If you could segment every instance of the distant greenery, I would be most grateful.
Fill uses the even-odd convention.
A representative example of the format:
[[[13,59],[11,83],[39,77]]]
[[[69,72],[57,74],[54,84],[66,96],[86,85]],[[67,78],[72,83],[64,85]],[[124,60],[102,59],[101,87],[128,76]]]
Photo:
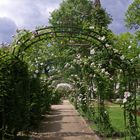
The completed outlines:
[[[139,29],[140,27],[140,16],[139,18],[140,10],[140,0],[134,0],[130,6],[129,6],[125,16],[125,19],[127,27],[129,27],[130,29],[134,28],[132,29]]]

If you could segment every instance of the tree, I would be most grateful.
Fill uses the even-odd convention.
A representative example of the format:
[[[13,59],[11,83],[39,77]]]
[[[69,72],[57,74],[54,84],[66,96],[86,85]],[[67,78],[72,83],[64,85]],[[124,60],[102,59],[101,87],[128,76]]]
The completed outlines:
[[[60,4],[60,8],[56,10],[51,13],[51,17],[49,20],[50,24],[54,25],[58,25],[62,24],[67,25],[73,25],[75,26],[87,28],[92,26],[93,27],[97,26],[100,27],[107,27],[108,24],[111,23],[111,19],[109,15],[107,14],[103,8],[101,8],[100,3],[99,1],[95,1],[95,3],[94,3],[90,0],[65,0]]]
[[[125,20],[126,22],[126,26],[131,29],[139,29],[140,27],[140,15],[139,17],[140,13],[140,0],[134,0],[134,2],[129,6],[127,11],[125,15],[126,16]]]
[[[140,49],[139,46],[138,41],[135,35],[128,33],[123,33],[121,34],[116,36],[116,42],[114,38],[114,45],[116,49],[128,59],[132,60],[133,61],[138,58],[140,53]]]
[[[126,26],[131,29],[135,29],[136,30],[135,37],[135,41],[131,41],[132,47],[130,48],[134,50],[131,51],[129,48],[129,50],[132,52],[128,55],[131,56],[129,55],[133,56],[133,57],[135,61],[134,61],[136,65],[136,69],[137,69],[139,73],[140,66],[138,65],[140,61],[140,43],[139,45],[140,37],[140,30],[137,29],[140,29],[140,15],[139,17],[140,13],[140,0],[134,0],[134,2],[129,6],[125,16]],[[132,40],[129,38],[128,36],[128,40]],[[135,59],[134,57],[135,55]]]

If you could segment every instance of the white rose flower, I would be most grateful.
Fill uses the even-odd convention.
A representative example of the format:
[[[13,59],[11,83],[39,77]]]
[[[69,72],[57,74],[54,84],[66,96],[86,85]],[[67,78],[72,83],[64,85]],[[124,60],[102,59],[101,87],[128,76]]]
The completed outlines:
[[[124,92],[124,98],[127,98],[131,96],[131,93],[129,92]]]
[[[35,70],[35,73],[38,74],[39,72],[39,70]]]
[[[101,64],[98,64],[99,69],[101,66]]]
[[[105,114],[107,114],[107,111],[104,111]]]
[[[105,44],[106,48],[107,47],[111,46],[109,44]]]
[[[81,57],[81,55],[79,54],[77,54],[77,58],[80,59]]]
[[[94,26],[90,26],[89,29],[94,29]]]
[[[43,66],[43,63],[40,63],[41,66]]]
[[[116,54],[118,51],[117,49],[113,49]]]
[[[124,60],[125,58],[123,54],[120,58],[122,59],[120,60]]]
[[[125,97],[123,100],[123,103],[126,103],[127,101],[127,99]]]
[[[116,89],[119,89],[120,85],[120,83],[117,83],[116,85]]]
[[[104,36],[99,39],[103,41],[104,39],[105,41],[105,36]]]
[[[91,68],[95,66],[95,63],[93,61],[90,65]]]
[[[105,72],[105,75],[109,75],[109,73],[107,72]]]
[[[93,77],[92,73],[91,75],[90,73],[89,77]]]
[[[91,56],[92,55],[95,54],[95,50],[93,49],[91,50],[90,51]]]
[[[101,70],[102,73],[106,71],[105,70],[104,68],[102,69]]]
[[[68,63],[66,63],[64,67],[65,68],[67,68],[71,65]]]

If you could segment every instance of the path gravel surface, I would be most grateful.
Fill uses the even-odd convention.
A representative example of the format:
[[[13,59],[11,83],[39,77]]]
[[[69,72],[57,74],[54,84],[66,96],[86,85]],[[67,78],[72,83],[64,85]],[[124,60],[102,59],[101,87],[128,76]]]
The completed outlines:
[[[93,132],[84,120],[74,108],[74,107],[68,100],[64,100],[62,104],[60,105],[54,105],[52,106],[52,110],[49,114],[45,115],[40,127],[38,131],[33,133],[31,137],[32,137],[31,140],[100,140],[98,136]]]

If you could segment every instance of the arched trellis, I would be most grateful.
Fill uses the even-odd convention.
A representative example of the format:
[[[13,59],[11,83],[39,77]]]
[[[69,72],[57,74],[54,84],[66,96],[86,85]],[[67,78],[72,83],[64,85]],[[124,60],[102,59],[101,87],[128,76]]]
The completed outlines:
[[[13,54],[17,57],[21,57],[25,51],[36,43],[41,41],[46,40],[53,38],[68,37],[66,38],[73,39],[77,39],[82,40],[88,42],[88,44],[92,46],[95,45],[95,40],[96,42],[96,47],[101,50],[104,49],[106,50],[110,59],[114,58],[116,65],[117,63],[117,68],[115,69],[122,69],[124,76],[124,77],[128,77],[128,84],[126,88],[129,91],[131,91],[132,85],[134,88],[133,92],[132,90],[133,95],[132,99],[134,102],[133,106],[132,104],[130,110],[127,110],[126,106],[124,104],[124,113],[126,117],[127,115],[129,119],[130,135],[134,136],[137,133],[133,134],[135,128],[135,132],[137,132],[138,127],[136,113],[133,112],[136,112],[136,80],[135,69],[131,65],[131,61],[130,61],[126,59],[123,60],[120,58],[121,56],[122,55],[116,52],[115,52],[113,48],[106,45],[108,42],[105,37],[108,31],[106,31],[102,33],[97,32],[91,29],[83,29],[71,26],[59,26],[55,27],[51,26],[50,27],[46,27],[38,29],[32,32],[26,32],[25,30],[25,34],[18,39],[15,44],[16,47],[13,50]],[[129,78],[129,75],[133,75],[133,77]],[[126,123],[126,119],[125,117],[125,121]],[[137,140],[137,135],[136,138]]]
[[[74,38],[81,39],[90,42],[90,44],[92,44],[94,39],[103,45],[105,43],[102,39],[102,37],[106,34],[98,34],[100,33],[93,31],[95,30],[87,29],[83,29],[71,26],[59,26],[55,27],[49,26],[51,27],[46,27],[39,29],[36,30],[31,32],[25,31],[25,35],[21,36],[17,41],[16,39],[15,45],[16,45],[20,46],[17,53],[15,54],[15,49],[17,48],[14,49],[13,54],[14,54],[18,56],[19,55],[21,55],[22,51],[24,51],[31,46],[36,43],[43,40],[47,40],[51,38],[63,37]]]

